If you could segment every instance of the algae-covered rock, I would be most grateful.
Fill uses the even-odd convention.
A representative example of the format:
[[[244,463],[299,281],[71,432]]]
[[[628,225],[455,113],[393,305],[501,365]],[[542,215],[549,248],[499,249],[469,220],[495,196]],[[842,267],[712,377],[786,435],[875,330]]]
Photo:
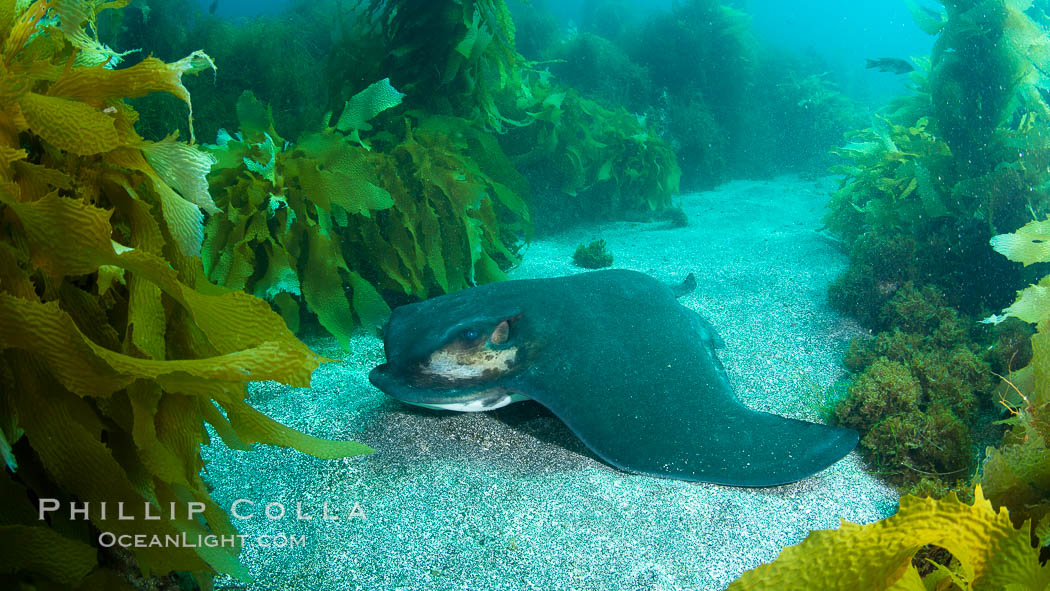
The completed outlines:
[[[576,266],[588,269],[598,269],[611,266],[613,262],[613,255],[607,251],[607,245],[604,239],[600,239],[591,242],[586,245],[580,244],[574,252],[572,258],[573,262]]]
[[[875,470],[893,483],[905,489],[938,479],[945,485],[968,479],[976,469],[977,451],[974,447],[972,431],[977,428],[981,403],[989,404],[993,393],[989,364],[982,359],[965,320],[953,309],[944,305],[943,294],[930,286],[920,290],[906,282],[884,306],[878,316],[888,329],[873,338],[853,339],[845,359],[845,365],[858,374],[834,412],[834,421],[859,430],[862,435],[860,449]]]

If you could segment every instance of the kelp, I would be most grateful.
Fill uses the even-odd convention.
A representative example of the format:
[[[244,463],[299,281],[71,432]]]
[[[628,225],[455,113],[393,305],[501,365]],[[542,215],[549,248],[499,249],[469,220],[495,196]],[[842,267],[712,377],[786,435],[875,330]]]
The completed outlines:
[[[0,36],[7,38],[0,55],[0,331],[0,451],[7,468],[0,480],[4,509],[0,532],[18,546],[0,559],[0,581],[16,586],[20,580],[72,588],[114,588],[127,585],[120,575],[97,565],[97,534],[197,537],[237,533],[225,513],[212,501],[201,473],[200,445],[210,442],[204,424],[211,424],[229,446],[244,450],[254,442],[291,446],[326,459],[371,451],[353,442],[320,440],[276,423],[246,404],[245,382],[271,379],[305,387],[322,359],[300,342],[263,300],[207,282],[199,257],[203,211],[215,211],[204,176],[213,158],[174,136],[159,142],[147,142],[134,131],[137,115],[123,98],[164,91],[190,102],[180,77],[211,62],[202,51],[170,64],[150,57],[126,69],[109,69],[110,63],[78,60],[86,43],[96,46],[94,19],[102,10],[120,8],[123,2],[40,0],[8,4],[0,13]],[[112,554],[105,559],[135,565],[147,576],[187,570],[205,587],[212,572],[247,576],[237,560],[238,547],[133,547],[125,559]],[[90,525],[59,516],[39,521],[30,501],[43,497],[91,504]],[[96,509],[100,503],[121,503],[133,520],[103,519]],[[181,508],[174,519],[145,519],[147,505],[155,516],[174,504]],[[206,507],[203,516],[190,519],[185,508],[193,501]]]
[[[1050,119],[1050,111],[1041,89],[1050,60],[1050,40],[1045,29],[1024,12],[1032,6],[1032,0],[956,0],[944,3],[946,18],[933,49],[930,88],[933,115],[938,123],[938,130],[958,157],[965,160],[977,175],[988,174],[1003,161],[998,141],[988,141],[999,129],[1011,127],[1024,115],[1031,113],[1043,121]]]
[[[295,146],[273,136],[271,123],[251,123],[264,108],[247,95],[237,105],[243,128],[236,138],[225,136],[210,149],[218,161],[210,177],[217,202],[226,214],[210,218],[203,256],[208,277],[230,288],[245,290],[271,301],[294,330],[307,310],[345,346],[354,325],[376,326],[390,313],[387,301],[429,297],[504,278],[503,270],[519,262],[519,253],[531,231],[525,196],[528,188],[491,137],[462,119],[412,111],[401,115],[399,135],[380,129],[367,138],[367,149],[355,134],[347,137],[334,128],[301,137]],[[347,129],[365,130],[357,124]]]
[[[382,49],[382,58],[354,65],[353,78],[389,76],[393,85],[411,97],[411,106],[432,112],[469,119],[485,130],[503,131],[506,127],[527,124],[504,115],[506,109],[519,110],[527,96],[521,69],[524,61],[514,48],[515,27],[504,0],[413,0],[395,3],[373,0],[366,3],[358,37],[358,44]]]
[[[389,76],[393,86],[405,93],[408,106],[432,114],[451,115],[471,121],[478,130],[500,133],[500,142],[518,169],[535,185],[551,183],[561,194],[576,198],[576,207],[596,218],[635,209],[657,209],[669,204],[671,194],[677,192],[681,173],[672,149],[635,116],[620,108],[610,110],[580,96],[573,90],[550,84],[550,76],[519,56],[514,46],[515,29],[505,2],[501,0],[443,0],[439,2],[369,2],[363,21],[367,24],[361,45],[383,48],[385,58],[359,65],[354,77],[360,80],[362,69],[374,68],[375,76]],[[552,182],[546,178],[552,171],[556,178]]]
[[[1041,258],[1038,226],[1029,226],[1014,236],[992,236],[1044,216],[1050,208],[1050,139],[1045,91],[1050,52],[1047,30],[1029,15],[1030,0],[968,0],[945,2],[943,13],[915,7],[924,29],[939,35],[929,61],[920,61],[911,79],[916,91],[874,118],[870,128],[852,134],[852,143],[837,151],[845,163],[833,170],[844,177],[832,199],[826,219],[827,226],[844,237],[851,248],[851,267],[832,289],[832,303],[851,302],[848,308],[876,330],[893,329],[880,324],[882,307],[906,281],[915,281],[918,288],[933,285],[945,294],[945,302],[965,316],[985,313],[990,302],[1006,302],[1023,274],[986,247],[988,238],[997,249],[1027,263]],[[1036,463],[1047,459],[1042,451],[1043,438],[1027,436],[1035,422],[1025,419],[1027,409],[1040,417],[1038,398],[1022,387],[1001,386],[997,397],[973,380],[983,423],[992,422],[1000,403],[1015,414],[1008,420],[1017,423],[998,448],[987,449],[981,478],[991,502],[1009,507],[1013,516],[1041,519],[1050,485]],[[920,357],[948,359],[965,338],[938,343],[912,337],[910,342],[936,345],[910,348],[898,330],[875,336],[876,347],[908,350],[909,364]],[[1039,326],[1043,305],[1036,286],[1024,293],[1006,313]],[[892,436],[876,447],[893,448],[904,425],[890,417],[869,417]],[[995,329],[980,344],[988,361],[1004,357],[994,349],[1004,345],[1004,329]],[[959,428],[941,420],[945,435],[937,444],[945,448],[969,440]],[[976,423],[972,432],[998,433],[993,427]],[[841,413],[857,415],[857,406],[839,408]],[[1009,361],[997,368],[1007,372],[1017,368]],[[954,367],[972,367],[975,363],[970,360]],[[1040,336],[1032,337],[1033,352]],[[1032,368],[1040,365],[1037,352]],[[1008,378],[1020,386],[1025,380]]]
[[[749,108],[751,113],[745,139],[737,140],[748,145],[744,151],[749,162],[754,160],[756,169],[773,172],[785,170],[800,171],[824,171],[838,160],[829,151],[839,145],[848,131],[863,126],[869,116],[868,110],[840,90],[833,77],[820,69],[821,64],[811,56],[807,59],[777,54],[765,54],[756,68],[760,69],[757,78],[765,82],[756,86]],[[760,163],[764,155],[767,164]]]
[[[581,217],[593,219],[621,216],[626,212],[659,210],[670,206],[672,196],[678,193],[681,173],[673,150],[647,126],[644,119],[619,108],[611,110],[580,96],[575,90],[556,87],[537,77],[532,84],[532,95],[538,99],[537,107],[529,113],[534,122],[529,126],[509,132],[506,137],[511,159],[534,183],[546,185],[536,193],[555,193],[558,206],[569,211],[578,210]]]
[[[620,46],[605,38],[590,32],[579,32],[559,43],[551,43],[547,60],[551,73],[563,84],[572,88],[588,99],[594,100],[603,106],[612,109],[623,107],[631,112],[643,113],[650,109],[657,99],[658,93],[649,77],[648,71],[640,65],[633,62]]]
[[[992,233],[1017,227],[1031,211],[1044,211],[1048,205],[1047,165],[1050,161],[1050,135],[1046,131],[1050,110],[1041,90],[1050,61],[1050,45],[1046,30],[1024,12],[1030,3],[1025,0],[948,2],[945,22],[932,30],[940,32],[930,59],[911,75],[916,93],[899,101],[888,113],[876,116],[870,128],[853,133],[851,143],[836,151],[847,163],[832,170],[845,176],[833,199],[827,221],[830,228],[851,238],[869,230],[901,230],[914,235],[922,233],[938,218],[983,220]]]
[[[368,122],[384,110],[394,107],[400,104],[404,95],[391,86],[388,79],[384,79],[369,86],[349,99],[345,104],[341,114],[334,126],[337,130],[345,132],[350,131],[353,139],[364,145],[359,136],[359,131],[367,131],[373,129]]]
[[[920,9],[928,29],[939,32],[930,60],[916,60],[918,68],[910,76],[915,93],[898,100],[872,119],[871,127],[851,133],[850,143],[835,151],[844,162],[831,170],[843,176],[824,221],[854,252],[865,242],[911,242],[915,248],[907,275],[945,290],[951,303],[965,313],[978,314],[989,301],[1006,301],[1010,296],[1009,286],[1021,280],[1019,274],[985,247],[988,238],[1050,211],[1050,135],[1047,131],[1047,104],[1041,90],[1050,61],[1050,49],[1045,29],[1026,13],[1027,2],[988,1],[949,2],[942,14]],[[879,287],[899,283],[893,274],[871,275],[852,262],[845,281],[837,283],[838,300],[859,302],[849,308],[870,308],[860,316],[873,316],[882,304],[882,297],[864,298],[863,294],[877,294]],[[862,265],[876,265],[853,253],[850,257]]]
[[[989,449],[983,468],[982,481],[995,505],[1009,507],[1018,517],[1034,519],[1036,531],[1045,545],[1050,544],[1050,294],[1050,275],[1018,292],[1016,301],[1000,315],[994,315],[985,322],[998,323],[1011,316],[1036,326],[1036,334],[1031,337],[1032,359],[1028,366],[1002,378],[999,402],[1009,410],[1010,415],[1006,421],[1010,429],[997,449]],[[1044,220],[1031,222],[1011,234],[997,235],[990,241],[994,249],[1011,260],[1026,265],[1050,262],[1050,253],[1046,246],[1050,222]]]
[[[907,125],[895,123],[896,117],[874,115],[872,127],[850,133],[849,144],[832,151],[848,162],[832,167],[831,172],[843,175],[842,185],[833,195],[826,223],[828,228],[852,240],[870,227],[910,234],[920,234],[925,224],[944,216],[966,216],[972,206],[952,202],[944,196],[950,193],[950,186],[944,187],[945,180],[954,177],[954,163],[950,149],[930,127],[930,116],[924,116]]]
[[[868,590],[872,591],[941,589],[1041,591],[1050,585],[1050,565],[1040,563],[1038,549],[1031,545],[1031,525],[1028,521],[1016,528],[1005,509],[995,510],[978,485],[974,493],[974,504],[965,504],[953,493],[940,500],[910,496],[902,497],[897,515],[868,525],[843,522],[838,530],[813,531],[802,543],[784,549],[775,561],[745,573],[729,587],[730,591],[789,589]],[[949,565],[932,562],[933,569],[924,577],[912,562],[915,555],[928,544],[948,550],[954,559]]]
[[[633,61],[648,70],[654,88],[664,89],[671,108],[667,114],[673,118],[668,124],[667,137],[685,146],[691,142],[688,134],[716,137],[722,145],[717,156],[691,149],[697,160],[682,162],[683,167],[691,170],[697,162],[709,166],[721,158],[732,172],[747,176],[767,165],[770,155],[767,144],[756,144],[755,137],[761,137],[760,128],[768,124],[780,125],[780,121],[761,121],[761,111],[771,111],[770,105],[754,102],[757,87],[773,82],[760,77],[756,66],[761,58],[749,16],[730,2],[719,0],[683,0],[672,3],[670,11],[654,11],[643,27],[632,35],[626,48]],[[714,120],[695,130],[696,120],[708,111]],[[711,183],[694,177],[689,184]],[[658,95],[653,97],[654,104],[665,99]]]
[[[276,128],[286,137],[294,138],[306,130],[316,131],[324,113],[342,105],[348,96],[335,96],[329,101],[329,83],[341,84],[345,71],[328,76],[329,62],[336,60],[335,43],[346,22],[353,20],[353,10],[340,10],[337,1],[292,0],[282,3],[280,10],[254,16],[231,19],[207,13],[208,4],[192,0],[151,0],[131,2],[126,9],[98,23],[100,33],[124,47],[142,48],[141,53],[171,62],[203,46],[221,67],[220,75],[186,78],[186,85],[193,95],[196,135],[202,141],[213,141],[219,128],[236,129],[235,104],[242,92],[249,88],[261,100],[273,106]],[[156,94],[129,101],[142,117],[136,127],[139,133],[148,139],[159,140],[177,128],[184,138],[189,133],[185,123],[174,118],[182,113],[177,102],[167,95]],[[347,8],[354,3],[341,3]]]

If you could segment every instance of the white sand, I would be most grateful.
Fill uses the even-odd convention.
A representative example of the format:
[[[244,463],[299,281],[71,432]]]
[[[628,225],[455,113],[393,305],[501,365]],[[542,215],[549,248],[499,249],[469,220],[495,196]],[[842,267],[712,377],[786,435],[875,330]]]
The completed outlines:
[[[810,530],[837,527],[840,518],[865,524],[895,511],[897,495],[865,472],[855,452],[826,471],[795,484],[769,489],[742,489],[622,474],[593,458],[560,422],[531,402],[488,413],[454,414],[403,407],[369,385],[366,373],[384,359],[379,339],[360,334],[349,357],[329,339],[308,342],[319,354],[347,359],[317,370],[310,390],[263,384],[253,390],[253,404],[276,419],[317,436],[359,440],[378,449],[374,455],[326,462],[289,450],[261,447],[253,453],[230,451],[218,443],[205,450],[214,497],[226,508],[238,497],[255,501],[256,517],[237,523],[250,538],[241,558],[255,578],[249,589],[546,589],[722,589],[742,572],[774,558],[783,546],[800,542]],[[825,296],[828,283],[842,270],[846,258],[817,232],[831,183],[786,177],[770,181],[740,181],[682,199],[691,225],[671,230],[667,223],[611,223],[579,229],[533,243],[513,278],[544,277],[581,272],[570,264],[576,244],[604,237],[615,257],[614,267],[637,269],[671,283],[694,271],[700,288],[680,301],[710,319],[728,344],[720,354],[740,398],[753,408],[816,421],[831,384],[841,375],[840,361],[848,340],[861,329],[828,308]],[[255,535],[305,535],[305,547],[276,549],[255,546]],[[284,502],[289,512],[282,521],[261,518],[262,508],[268,502]],[[345,518],[357,501],[368,520]],[[321,521],[324,501],[341,521]],[[313,520],[295,520],[296,501]]]

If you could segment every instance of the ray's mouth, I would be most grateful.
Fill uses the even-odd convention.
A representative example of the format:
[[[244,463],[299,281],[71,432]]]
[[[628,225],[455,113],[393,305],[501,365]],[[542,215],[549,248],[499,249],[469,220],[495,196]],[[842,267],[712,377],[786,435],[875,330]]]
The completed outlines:
[[[402,401],[414,403],[430,403],[468,397],[474,390],[481,390],[485,388],[485,384],[472,384],[458,383],[450,381],[417,379],[423,376],[413,375],[403,375],[391,363],[387,362],[376,367],[369,373],[369,380],[374,386],[390,396]]]
[[[374,386],[393,398],[405,403],[443,409],[451,405],[469,405],[478,401],[480,396],[492,390],[494,385],[482,382],[464,383],[449,382],[437,383],[433,380],[423,380],[419,382],[398,373],[397,369],[388,362],[371,369],[369,380]],[[489,410],[486,408],[478,408],[474,410]]]
[[[393,396],[392,390],[396,379],[393,373],[390,363],[384,363],[371,370],[368,376],[369,381],[377,388]]]

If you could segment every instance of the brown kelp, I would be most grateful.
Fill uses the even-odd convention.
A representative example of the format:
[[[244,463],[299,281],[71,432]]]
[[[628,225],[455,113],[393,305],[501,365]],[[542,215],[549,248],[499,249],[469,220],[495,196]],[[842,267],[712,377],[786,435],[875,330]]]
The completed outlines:
[[[539,102],[529,114],[532,125],[507,132],[505,144],[513,162],[530,181],[538,214],[586,219],[599,219],[620,216],[632,212],[659,210],[670,206],[672,196],[678,193],[681,174],[674,152],[666,141],[658,137],[644,119],[629,113],[621,107],[611,110],[579,95],[575,90],[562,88],[538,76],[532,84],[532,94]]]
[[[352,62],[354,78],[389,76],[392,84],[407,95],[405,101],[408,108],[466,119],[481,131],[496,133],[500,144],[533,187],[532,209],[542,217],[554,202],[578,210],[582,217],[602,218],[636,209],[664,208],[677,190],[680,171],[670,146],[656,135],[645,122],[619,108],[607,109],[552,80],[548,73],[520,56],[514,47],[515,29],[505,2],[493,0],[443,1],[396,5],[376,1],[368,5],[363,33],[358,43],[382,54],[381,58]]]
[[[841,141],[842,133],[859,125],[860,108],[837,88],[825,65],[809,56],[794,55],[762,44],[752,31],[748,15],[720,0],[693,0],[675,3],[669,11],[654,11],[641,22],[632,22],[626,3],[595,3],[584,8],[579,30],[559,42],[548,42],[549,49],[536,53],[531,35],[550,36],[536,25],[543,13],[542,7],[520,12],[519,24],[526,24],[516,38],[530,46],[530,54],[562,84],[609,109],[621,108],[647,117],[647,125],[673,148],[683,173],[682,186],[689,190],[711,187],[726,179],[729,171],[749,176],[773,174],[786,169],[812,171],[827,167],[828,149]]]
[[[204,175],[213,159],[194,145],[171,137],[152,143],[135,133],[136,113],[123,99],[165,91],[191,104],[181,76],[214,66],[202,51],[170,64],[151,57],[125,69],[110,69],[118,54],[95,37],[94,17],[125,3],[87,0],[37,0],[0,6],[0,36],[6,40],[0,53],[0,274],[0,452],[6,463],[0,486],[5,508],[0,530],[6,541],[0,577],[6,586],[27,582],[39,588],[117,588],[125,583],[109,568],[98,568],[98,533],[194,538],[236,533],[224,511],[211,500],[201,472],[200,446],[210,439],[203,425],[210,424],[226,444],[242,450],[257,442],[291,446],[327,459],[371,451],[360,443],[319,440],[274,422],[246,403],[245,382],[270,379],[305,387],[322,358],[300,343],[265,302],[240,291],[219,288],[205,279],[199,255],[203,211],[216,212]],[[205,587],[210,574],[218,571],[244,576],[235,547],[196,546],[136,547],[125,553],[103,551],[103,562],[151,575],[187,570]],[[41,522],[29,503],[38,496],[89,505],[90,523],[58,514]],[[130,520],[103,517],[97,510],[103,502],[122,505]],[[168,506],[179,506],[173,519],[145,519],[147,508],[155,515]],[[187,514],[190,502],[204,506],[203,516]]]
[[[1050,584],[1050,565],[1040,563],[1038,549],[1031,545],[1031,522],[1015,527],[1005,509],[995,509],[977,486],[972,504],[961,502],[954,492],[940,500],[910,496],[902,497],[897,515],[869,525],[861,525],[843,522],[839,529],[814,531],[801,543],[784,549],[776,560],[745,573],[729,587],[730,591],[807,589],[887,591],[891,589],[939,589],[1040,591]],[[915,556],[928,544],[946,549],[954,559],[947,564],[929,561],[921,564],[925,575],[912,563]]]
[[[522,77],[522,59],[515,49],[515,27],[504,0],[416,0],[394,3],[372,0],[366,3],[358,34],[360,45],[373,48],[378,58],[355,64],[354,78],[377,79],[388,75],[392,84],[410,96],[410,105],[438,114],[453,115],[469,119],[484,129],[502,131],[508,125],[527,124],[506,116],[503,111],[527,96]]]
[[[752,174],[759,162],[768,158],[766,146],[750,146],[754,133],[761,124],[755,116],[758,111],[751,100],[752,89],[763,82],[756,78],[757,43],[750,27],[750,18],[742,11],[718,0],[688,0],[674,3],[670,12],[655,14],[639,29],[630,34],[625,49],[634,61],[648,70],[654,90],[653,104],[666,101],[666,136],[676,147],[683,146],[682,168],[687,171],[686,186],[693,188],[711,186],[722,179],[728,170]],[[702,144],[695,138],[717,138],[714,143]]]
[[[272,106],[276,129],[285,137],[296,138],[304,131],[319,131],[324,113],[351,95],[340,96],[342,80],[328,74],[330,68],[337,68],[341,53],[337,44],[353,20],[351,11],[339,10],[335,0],[289,0],[282,11],[234,21],[208,14],[197,0],[151,0],[147,2],[133,2],[125,9],[99,23],[100,31],[117,40],[121,47],[143,48],[141,55],[150,55],[167,60],[177,59],[195,49],[203,48],[222,67],[220,76],[203,76],[185,80],[186,86],[193,93],[198,136],[206,141],[215,137],[219,128],[236,129],[235,105],[242,92],[249,89],[262,101]],[[179,106],[166,95],[152,95],[130,101],[140,115],[137,131],[149,139],[159,139],[175,128],[185,135],[185,125],[173,126],[173,113]]]
[[[1024,12],[1025,3],[987,1],[947,2],[945,19],[938,27],[926,26],[940,33],[929,62],[919,61],[912,78],[916,93],[898,101],[885,113],[874,118],[870,128],[854,133],[852,142],[838,151],[846,163],[834,169],[845,178],[832,200],[826,224],[852,244],[857,237],[874,233],[889,239],[898,234],[925,246],[917,251],[914,266],[925,282],[934,282],[947,291],[951,302],[972,313],[986,300],[1006,300],[1019,275],[986,248],[987,238],[998,232],[1011,230],[1048,208],[1046,186],[1050,149],[1045,126],[1049,108],[1039,89],[1040,73],[1050,67],[1050,46],[1044,29]],[[854,276],[853,280],[878,283],[892,278]],[[842,288],[871,292],[855,282]],[[874,301],[875,310],[885,301]]]
[[[1050,303],[1047,299],[1050,280],[1048,276],[1018,292],[1017,300],[1000,315],[989,317],[988,322],[1002,322],[1010,316],[1035,325],[1037,332],[1031,338],[1032,358],[1029,364],[1003,378],[999,403],[1009,409],[1009,430],[998,447],[990,450],[983,467],[982,479],[994,504],[1008,507],[1019,519],[1032,519],[1036,533],[1046,546],[1050,541]],[[994,237],[991,242],[995,250],[1012,260],[1026,265],[1050,262],[1050,250],[1046,247],[1050,223],[1044,220],[1030,222],[1015,232]]]
[[[247,291],[272,302],[292,328],[298,328],[301,313],[313,312],[322,326],[346,345],[356,317],[360,324],[375,327],[390,313],[385,300],[402,301],[407,297],[424,298],[503,278],[503,270],[517,263],[531,230],[524,181],[509,164],[492,137],[459,118],[409,112],[394,120],[400,129],[376,131],[365,144],[358,133],[371,127],[366,122],[401,99],[385,80],[349,99],[333,129],[302,136],[294,146],[274,133],[268,110],[247,93],[237,104],[242,129],[235,138],[225,134],[210,150],[218,159],[210,178],[221,215],[209,219],[203,255],[208,277],[223,285]]]

